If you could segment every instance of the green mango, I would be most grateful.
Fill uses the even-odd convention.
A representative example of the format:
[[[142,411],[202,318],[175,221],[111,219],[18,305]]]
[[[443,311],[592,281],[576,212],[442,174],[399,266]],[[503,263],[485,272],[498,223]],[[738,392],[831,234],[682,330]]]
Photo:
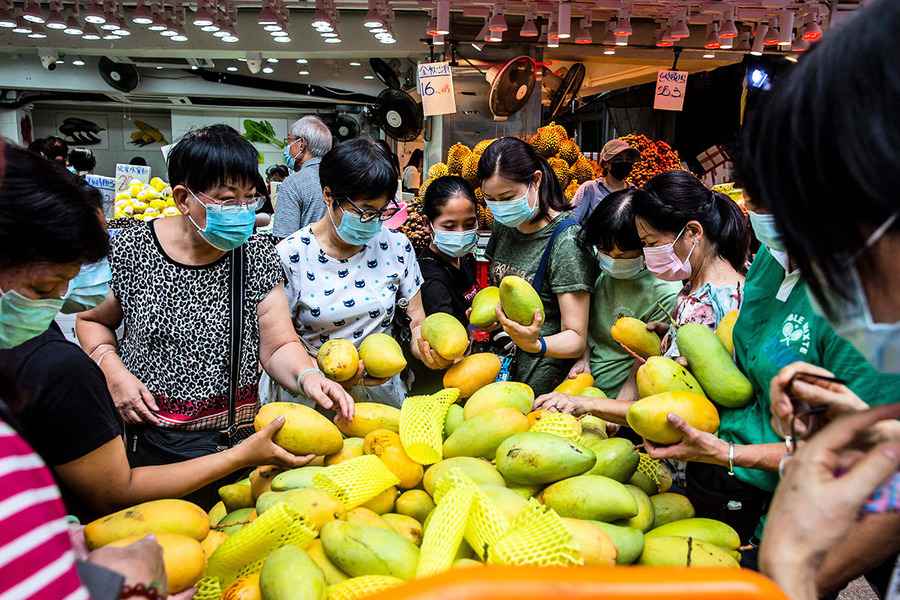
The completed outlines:
[[[500,302],[500,291],[498,287],[494,286],[489,286],[479,291],[472,300],[472,308],[469,318],[470,325],[480,328],[487,328],[497,322],[496,308]]]
[[[651,529],[654,521],[654,509],[649,497],[643,490],[636,486],[629,484],[625,486],[635,499],[638,507],[638,514],[630,519],[624,520],[617,522],[618,525],[630,527],[645,532]]]
[[[483,485],[479,487],[507,518],[510,522],[524,510],[528,505],[527,499],[511,489],[502,486],[490,485]]]
[[[622,483],[628,482],[635,472],[639,462],[639,455],[634,445],[630,440],[623,438],[611,438],[597,441],[588,437],[583,440],[596,456],[596,462],[593,468],[588,473],[592,475],[598,475],[611,478]]]
[[[612,540],[618,551],[616,562],[620,565],[624,565],[633,564],[640,556],[643,550],[644,540],[644,536],[641,531],[630,527],[621,526],[597,521],[591,521],[603,529]]]
[[[325,468],[321,466],[308,466],[282,472],[273,478],[271,489],[273,491],[284,491],[301,488],[313,487],[313,475]]]
[[[729,408],[739,408],[747,405],[753,398],[753,388],[751,382],[740,372],[727,350],[713,330],[703,324],[689,323],[677,328],[677,342],[680,353],[688,360],[690,370],[699,382],[708,398],[720,405]]]
[[[216,524],[216,529],[230,535],[235,534],[246,525],[256,519],[257,515],[255,508],[242,508],[227,514]]]
[[[525,326],[530,326],[534,320],[535,311],[539,311],[540,315],[544,317],[544,307],[539,295],[527,280],[513,275],[507,275],[501,281],[499,288],[500,303],[506,316],[510,319]]]
[[[503,441],[514,434],[524,432],[529,429],[528,418],[515,408],[499,408],[499,409],[476,416],[463,422],[443,444],[443,457],[448,458],[459,456],[467,456],[490,459],[496,456],[497,449]]]
[[[696,540],[712,544],[724,549],[733,551],[738,549],[741,544],[739,534],[730,526],[720,521],[707,518],[690,518],[668,523],[650,531],[646,534],[646,538],[665,537],[690,537]]]
[[[634,517],[638,514],[638,505],[631,492],[621,483],[609,478],[595,475],[582,475],[560,481],[546,488],[542,493],[541,498],[544,504],[553,509],[561,516],[585,520],[611,522]]]
[[[294,545],[288,545],[277,549],[270,553],[263,564],[260,574],[259,582],[261,595],[265,600],[326,600],[326,584],[324,575],[321,570],[305,551]]]
[[[512,485],[507,488],[516,493],[526,500],[530,498],[535,497],[541,490],[543,486],[522,486]]]
[[[340,521],[331,521],[322,528],[320,535],[325,553],[331,562],[342,571],[352,577],[367,575],[387,575],[406,580],[414,579],[419,559],[419,548],[394,530],[356,524]]]
[[[448,439],[463,423],[465,420],[463,407],[458,404],[454,404],[449,407],[445,420],[444,427],[444,440]]]
[[[689,391],[701,394],[705,394],[700,384],[690,372],[671,358],[659,356],[655,356],[647,359],[646,363],[637,370],[636,377],[639,398],[650,396],[666,392],[677,391]]]
[[[689,519],[695,516],[695,510],[689,499],[681,494],[669,492],[649,496],[654,508],[654,521],[651,529],[658,528],[668,523],[685,519]]]
[[[495,467],[487,460],[471,457],[454,457],[445,459],[429,467],[424,474],[422,485],[427,493],[433,497],[439,481],[454,468],[458,468],[469,477],[478,485],[487,484],[505,485],[504,479]]]
[[[496,463],[497,469],[506,481],[513,484],[526,485],[547,484],[585,473],[593,467],[596,459],[593,452],[556,435],[540,432],[526,432],[516,434],[506,439],[498,448],[496,454]]]
[[[689,537],[653,537],[645,536],[644,545],[639,564],[646,566],[667,567],[716,567],[739,568],[739,564],[729,552],[717,546]]]

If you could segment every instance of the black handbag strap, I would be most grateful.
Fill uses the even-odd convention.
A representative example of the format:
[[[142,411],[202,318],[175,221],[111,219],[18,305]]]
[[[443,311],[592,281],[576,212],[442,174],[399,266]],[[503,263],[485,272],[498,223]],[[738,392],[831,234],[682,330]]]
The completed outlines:
[[[229,447],[233,444],[233,437],[236,427],[236,408],[238,396],[242,342],[242,326],[244,319],[245,275],[246,266],[244,245],[233,250],[230,255],[229,284],[230,318],[229,345],[229,361],[228,416],[227,427],[222,433],[223,445]]]
[[[551,254],[555,243],[559,235],[567,229],[572,226],[578,225],[578,222],[574,219],[568,217],[558,223],[551,235],[541,257],[539,265],[532,282],[534,289],[540,294],[542,289],[547,269],[549,266]]]

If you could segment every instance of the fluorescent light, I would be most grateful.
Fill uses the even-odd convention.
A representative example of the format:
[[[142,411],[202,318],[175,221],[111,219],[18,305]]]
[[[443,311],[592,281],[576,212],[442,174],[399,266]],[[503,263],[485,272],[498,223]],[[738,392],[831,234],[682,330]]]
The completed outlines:
[[[239,69],[237,67],[233,66],[228,66],[226,69],[227,71],[231,72],[235,72]]]
[[[235,43],[239,41],[239,37],[235,35],[228,35],[228,36],[220,38],[222,42],[229,43]]]
[[[382,27],[384,26],[384,22],[378,12],[374,2],[371,2],[363,24],[365,28],[370,29]]]
[[[66,21],[62,14],[61,10],[59,8],[51,9],[50,15],[46,22],[46,28],[54,30],[62,30],[66,28]]]
[[[270,67],[264,67],[262,70],[263,73],[268,74],[272,74],[274,71],[274,69]]]
[[[283,37],[277,37],[273,38],[273,41],[279,43],[289,43],[292,41],[290,37],[285,36]]]
[[[308,64],[308,59],[302,58],[298,58],[296,61],[297,64]]]
[[[332,37],[330,38],[326,38],[325,37],[324,42],[330,44],[336,44],[341,43],[342,40],[338,37]],[[284,39],[286,38],[280,38],[276,41],[280,41]]]
[[[717,56],[714,53],[710,52],[706,53],[703,56],[704,59],[713,59]]]
[[[309,75],[311,73],[307,70],[300,70],[299,72],[298,70],[298,75],[305,76]]]
[[[11,30],[15,33],[22,34],[28,34],[32,33],[32,28],[21,16],[17,18],[16,26]]]
[[[153,23],[152,13],[147,7],[143,0],[139,0],[132,15],[132,22],[141,25],[149,25]]]
[[[201,28],[201,31],[209,33],[213,33],[219,31],[220,29],[217,25],[213,24],[209,25]]]
[[[339,37],[338,33],[332,32],[324,32],[320,33],[321,37],[326,39]]]
[[[267,58],[267,62],[270,64],[275,64],[279,63],[279,59],[277,58],[269,57],[271,58]]]
[[[356,67],[362,66],[361,65],[361,63],[355,61],[351,61],[350,63],[349,61],[349,66]]]
[[[88,23],[84,28],[84,33],[82,39],[89,41],[96,41],[102,39],[95,25]]]
[[[383,27],[379,27],[377,28],[373,28],[369,30],[371,34],[385,33],[389,31],[385,28]]]
[[[199,67],[196,65],[192,65],[191,68],[191,70],[198,70]]]
[[[75,57],[72,61],[73,66],[79,66],[77,67],[85,66],[86,63],[85,63],[84,59],[79,57]]]
[[[35,0],[26,0],[25,7],[23,13],[23,18],[27,21],[33,23],[42,24],[46,21],[46,17],[39,3]]]
[[[4,6],[0,8],[0,28],[12,28],[16,27],[16,22],[14,17],[8,9]]]
[[[64,33],[68,35],[83,35],[84,29],[80,25],[75,17],[70,15],[67,20],[66,28],[64,29]],[[4,26],[2,22],[0,22],[0,26]]]
[[[161,66],[155,66],[156,70],[161,70],[164,68]]]
[[[605,55],[615,55],[616,53],[615,49],[611,48],[607,48],[609,49],[605,49],[603,53]]]
[[[786,60],[792,63],[797,63],[798,61],[798,57],[794,55],[788,55],[784,57],[785,59]]]
[[[212,34],[214,38],[215,37],[218,38],[222,38],[230,36],[230,32],[222,29],[220,29]]]
[[[373,80],[374,78],[374,76],[372,75],[365,75],[364,74],[363,79],[368,80]]]
[[[270,4],[266,3],[261,9],[258,18],[258,25],[270,25],[277,24],[278,20],[278,16],[272,8]]]
[[[174,42],[187,42],[189,38],[183,33],[179,33],[174,36],[170,37],[169,39]]]
[[[263,30],[269,32],[277,31],[281,31],[282,29],[281,25],[277,24],[268,24],[263,26]]]
[[[109,33],[102,36],[102,40],[112,41],[121,39],[121,37],[113,33]]]
[[[615,45],[618,46],[623,46],[623,47],[628,45],[628,37],[630,36],[625,36],[615,35]]]
[[[392,44],[396,43],[396,39],[392,37],[390,38],[384,38],[379,40],[380,43],[385,44]]]
[[[126,29],[118,29],[113,31],[114,34],[119,36],[122,37],[126,37],[131,35],[130,31]]]

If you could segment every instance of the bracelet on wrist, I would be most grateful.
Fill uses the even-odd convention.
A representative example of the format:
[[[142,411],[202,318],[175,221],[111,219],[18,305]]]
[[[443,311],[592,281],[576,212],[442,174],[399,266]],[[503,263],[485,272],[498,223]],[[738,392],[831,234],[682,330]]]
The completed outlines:
[[[314,367],[310,367],[300,372],[297,377],[298,389],[303,390],[304,383],[307,377],[311,375],[315,375],[324,376],[323,372],[319,369]]]
[[[728,476],[735,476],[734,467],[735,447],[734,443],[729,443],[728,452]]]
[[[546,339],[542,336],[538,338],[539,347],[537,351],[531,352],[526,352],[532,355],[541,357],[545,356],[547,350],[547,346]]]

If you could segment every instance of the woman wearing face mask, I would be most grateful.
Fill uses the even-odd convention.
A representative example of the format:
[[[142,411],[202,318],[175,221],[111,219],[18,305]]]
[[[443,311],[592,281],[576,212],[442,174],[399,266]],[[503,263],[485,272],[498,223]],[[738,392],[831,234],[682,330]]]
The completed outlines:
[[[402,173],[402,181],[403,191],[410,192],[415,192],[419,187],[421,183],[421,178],[424,154],[421,149],[417,148],[412,152],[405,168]]]
[[[629,146],[627,142],[619,139],[613,139],[604,145],[599,158],[603,176],[595,180],[585,182],[580,186],[572,200],[572,204],[576,207],[572,217],[580,223],[584,224],[601,200],[613,192],[623,190],[629,187],[625,180],[629,176],[634,165],[640,158],[639,151]]]
[[[398,210],[394,198],[398,176],[391,158],[376,141],[360,138],[338,145],[322,158],[320,176],[326,207],[325,217],[281,241],[277,250],[288,279],[286,290],[294,327],[307,347],[314,353],[330,339],[347,339],[358,345],[372,333],[391,333],[396,311],[404,310],[410,321],[410,351],[430,368],[445,368],[450,365],[431,350],[420,336],[420,325],[425,317],[421,296],[422,277],[412,245],[403,234],[390,231],[382,225]],[[407,389],[398,375],[387,381],[369,378],[361,361],[358,375],[342,383],[356,400],[401,406]],[[291,398],[281,393],[282,400]]]
[[[590,295],[596,276],[596,262],[580,241],[582,228],[569,217],[568,208],[558,181],[546,160],[537,155],[530,145],[516,138],[501,138],[489,146],[479,161],[478,178],[495,221],[486,254],[490,262],[490,282],[498,287],[506,275],[525,277],[537,289],[544,307],[544,318],[537,310],[532,324],[525,326],[511,320],[498,308],[498,321],[517,347],[510,374],[513,380],[529,384],[537,395],[549,392],[566,377],[575,360],[583,356],[586,348]]]
[[[113,275],[110,294],[100,306],[78,316],[77,332],[83,348],[103,371],[115,404],[127,425],[128,456],[133,467],[166,464],[215,452],[250,435],[258,404],[259,365],[280,384],[299,393],[301,389],[324,408],[339,407],[341,414],[352,415],[352,401],[339,386],[323,378],[293,332],[282,286],[283,274],[271,243],[252,234],[258,200],[256,150],[229,126],[210,126],[183,137],[168,157],[169,177],[176,202],[183,216],[149,222],[145,227],[127,229],[113,239],[110,261]],[[193,496],[203,505],[215,497],[212,485]],[[126,336],[118,343],[114,331],[124,321]]]

